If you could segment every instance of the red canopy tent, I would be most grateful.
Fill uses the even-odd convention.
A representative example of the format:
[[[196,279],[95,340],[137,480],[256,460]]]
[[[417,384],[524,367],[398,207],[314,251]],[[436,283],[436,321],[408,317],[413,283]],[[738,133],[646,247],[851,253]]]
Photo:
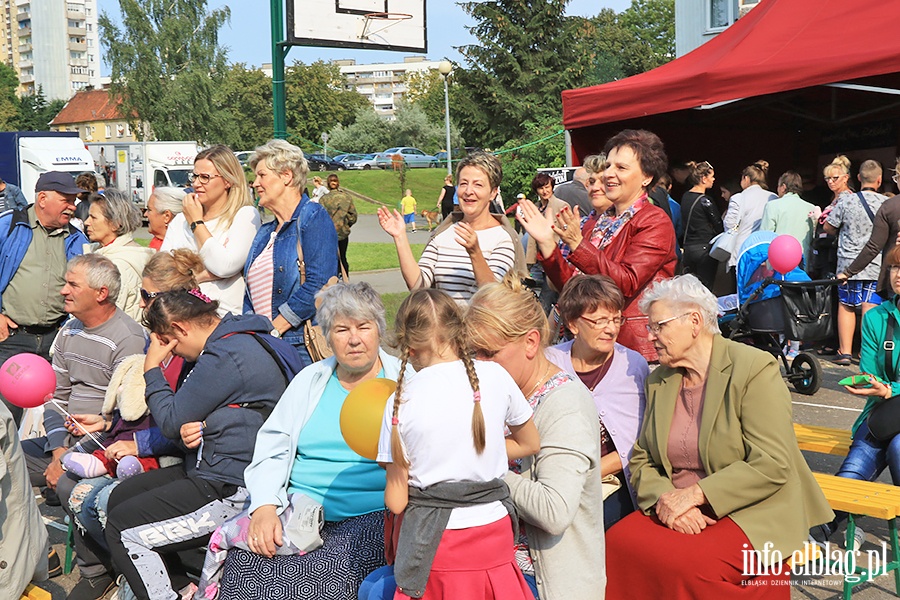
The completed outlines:
[[[599,150],[610,135],[626,127],[651,129],[662,137],[673,160],[717,160],[732,175],[758,158],[767,158],[775,171],[796,168],[809,175],[826,157],[838,152],[863,154],[880,159],[892,168],[897,142],[896,120],[900,115],[900,41],[900,13],[887,3],[870,0],[764,0],[723,33],[692,52],[652,71],[602,85],[562,92],[564,126],[570,131],[574,161]]]

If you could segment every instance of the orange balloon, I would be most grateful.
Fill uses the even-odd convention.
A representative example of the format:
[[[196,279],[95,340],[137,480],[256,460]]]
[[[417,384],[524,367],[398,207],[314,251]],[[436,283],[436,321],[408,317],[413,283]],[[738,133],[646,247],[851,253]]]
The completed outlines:
[[[348,395],[343,404],[340,415],[340,428],[345,441],[352,450],[362,456],[372,460],[376,460],[379,438],[386,404],[388,399],[396,389],[396,382],[388,379],[376,378],[357,385]]]

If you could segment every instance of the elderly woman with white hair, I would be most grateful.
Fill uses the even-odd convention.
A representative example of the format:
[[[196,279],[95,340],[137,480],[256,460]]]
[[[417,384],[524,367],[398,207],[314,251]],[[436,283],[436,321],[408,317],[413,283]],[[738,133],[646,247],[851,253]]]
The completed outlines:
[[[607,532],[607,599],[634,598],[788,598],[790,569],[774,560],[788,560],[807,540],[809,527],[829,520],[833,514],[798,448],[792,426],[791,399],[775,359],[769,353],[726,339],[719,334],[716,299],[693,274],[656,282],[644,293],[639,309],[649,316],[647,332],[659,355],[660,366],[648,376],[645,418],[629,464],[639,509]],[[754,569],[747,573],[748,553],[752,551]]]
[[[140,211],[123,191],[113,188],[108,188],[103,195],[95,193],[91,194],[89,216],[85,221],[88,237],[99,246],[93,251],[110,259],[119,271],[121,278],[121,287],[115,304],[133,319],[140,322],[142,311],[140,304],[140,295],[142,272],[153,251],[138,244],[134,241],[132,233],[141,226],[141,218]]]
[[[385,471],[373,460],[361,457],[348,447],[340,430],[340,411],[350,392],[361,384],[379,377],[397,381],[401,362],[379,348],[386,329],[383,302],[372,287],[364,282],[333,285],[320,293],[319,321],[334,355],[305,368],[291,383],[258,433],[252,462],[244,474],[250,496],[248,550],[233,549],[228,553],[220,586],[219,600],[314,598],[318,600],[356,599],[359,585],[369,573],[384,564],[384,505]],[[286,543],[281,516],[291,504],[291,494],[303,494],[324,508],[323,546],[304,554],[287,554],[279,549]],[[209,588],[204,580],[200,588]]]
[[[149,247],[154,250],[159,250],[165,238],[170,223],[176,215],[181,214],[183,210],[183,201],[186,193],[183,188],[171,187],[156,187],[147,201],[147,205],[143,213],[148,222],[148,232],[155,237],[150,241]]]
[[[264,315],[273,322],[272,336],[282,337],[297,348],[306,366],[312,362],[304,343],[303,324],[316,318],[315,296],[338,271],[338,238],[332,219],[325,208],[314,202],[304,193],[309,167],[302,150],[282,140],[275,139],[256,149],[249,163],[256,176],[253,186],[259,197],[259,206],[273,212],[275,219],[261,226],[252,244],[244,269],[247,284],[244,300],[244,311]]]

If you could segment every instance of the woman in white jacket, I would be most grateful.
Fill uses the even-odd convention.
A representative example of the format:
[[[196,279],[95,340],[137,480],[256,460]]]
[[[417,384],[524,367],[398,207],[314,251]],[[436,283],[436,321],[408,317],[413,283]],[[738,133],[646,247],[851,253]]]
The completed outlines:
[[[732,270],[736,265],[740,248],[744,241],[753,233],[759,230],[761,223],[763,211],[767,203],[771,200],[777,198],[776,194],[769,192],[766,179],[770,163],[764,160],[758,160],[743,170],[740,183],[743,191],[732,196],[729,202],[727,211],[723,219],[725,231],[737,228],[737,234],[735,248],[728,262],[728,268]]]
[[[183,202],[183,212],[175,217],[170,224],[160,251],[182,248],[197,252],[203,260],[205,272],[197,275],[201,291],[212,299],[219,301],[220,316],[225,313],[242,314],[245,283],[242,274],[252,243],[261,224],[259,213],[253,205],[242,167],[231,150],[225,145],[216,145],[197,154],[193,171],[189,176],[194,192],[186,195]]]
[[[94,252],[110,259],[118,269],[121,277],[121,289],[115,304],[133,319],[140,322],[142,313],[140,305],[140,295],[142,272],[153,251],[138,244],[133,240],[132,234],[141,224],[141,215],[139,210],[123,191],[113,188],[107,188],[103,196],[97,193],[91,195],[89,216],[84,222],[90,240],[98,244]]]

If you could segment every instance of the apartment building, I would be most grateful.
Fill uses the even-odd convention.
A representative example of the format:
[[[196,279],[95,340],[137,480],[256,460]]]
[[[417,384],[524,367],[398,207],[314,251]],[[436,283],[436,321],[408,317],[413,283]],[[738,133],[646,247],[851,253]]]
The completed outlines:
[[[345,80],[345,89],[354,90],[367,98],[372,104],[376,113],[387,118],[392,118],[398,101],[404,97],[407,91],[406,76],[410,73],[420,71],[437,70],[439,62],[431,61],[422,56],[404,57],[403,62],[396,63],[358,64],[353,59],[335,60]]]
[[[100,50],[98,32],[97,0],[0,0],[0,58],[15,69],[19,78],[21,95],[34,95],[40,85],[47,100],[68,99],[81,90],[91,87],[100,88]]]
[[[679,57],[695,49],[719,34],[758,4],[760,0],[675,0],[676,56]]]

